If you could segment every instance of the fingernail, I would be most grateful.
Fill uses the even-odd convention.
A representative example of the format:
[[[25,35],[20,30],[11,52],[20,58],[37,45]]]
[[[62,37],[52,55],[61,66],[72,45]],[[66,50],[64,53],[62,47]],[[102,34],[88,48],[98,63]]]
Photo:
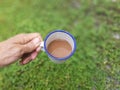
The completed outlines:
[[[37,52],[34,52],[31,56],[32,60],[34,60],[36,58],[37,54]]]
[[[29,63],[32,59],[28,61],[27,60],[23,61],[23,65]]]
[[[38,52],[40,51],[41,47],[39,47],[35,50]]]
[[[39,38],[35,38],[33,41],[33,43],[37,46],[39,46],[40,42],[40,39]]]

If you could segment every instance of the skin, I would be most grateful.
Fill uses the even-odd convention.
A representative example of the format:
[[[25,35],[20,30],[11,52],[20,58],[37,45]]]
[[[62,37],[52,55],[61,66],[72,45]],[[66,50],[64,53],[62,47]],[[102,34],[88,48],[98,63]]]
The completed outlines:
[[[3,67],[11,64],[17,61],[20,61],[21,66],[22,65],[26,64],[35,59],[39,52],[41,48],[40,49],[40,44],[42,41],[42,39],[39,33],[32,33],[28,34],[20,34],[13,37],[5,41],[1,42],[0,43],[0,67]]]

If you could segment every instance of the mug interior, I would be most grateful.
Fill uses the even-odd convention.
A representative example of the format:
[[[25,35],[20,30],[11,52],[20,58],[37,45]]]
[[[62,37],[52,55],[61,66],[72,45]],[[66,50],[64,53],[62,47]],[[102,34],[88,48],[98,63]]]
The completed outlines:
[[[61,30],[57,30],[51,33],[46,37],[44,45],[45,47],[45,49],[48,55],[53,58],[60,60],[63,60],[72,56],[76,48],[76,43],[74,37],[69,33],[65,31]],[[57,58],[53,56],[48,52],[47,48],[50,43],[55,40],[59,40],[58,39],[64,40],[68,42],[71,46],[72,47],[72,51],[71,51],[70,55],[63,58]]]

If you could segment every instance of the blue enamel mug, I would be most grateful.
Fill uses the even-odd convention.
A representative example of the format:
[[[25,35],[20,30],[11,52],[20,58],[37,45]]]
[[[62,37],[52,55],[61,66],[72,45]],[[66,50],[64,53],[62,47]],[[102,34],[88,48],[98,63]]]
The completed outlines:
[[[44,41],[45,42],[42,42],[40,46],[41,46],[41,50],[45,52],[46,52],[47,55],[50,59],[52,61],[55,63],[59,63],[57,64],[62,63],[64,62],[72,56],[73,56],[74,52],[75,54],[76,46],[76,41],[73,35],[68,32],[64,30],[56,30],[54,31],[49,33],[46,37]],[[70,45],[72,49],[71,53],[67,56],[60,58],[54,57],[56,56],[50,55],[52,54],[48,52],[47,48],[50,43],[55,40],[59,40],[58,39],[64,40],[68,42]]]

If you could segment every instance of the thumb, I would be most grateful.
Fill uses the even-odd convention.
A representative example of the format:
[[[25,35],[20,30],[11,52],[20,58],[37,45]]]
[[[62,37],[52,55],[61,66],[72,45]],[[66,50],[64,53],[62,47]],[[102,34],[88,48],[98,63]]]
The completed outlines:
[[[24,55],[24,53],[29,53],[33,51],[38,47],[39,47],[40,43],[40,38],[36,38],[31,41],[24,45],[22,45],[22,49]]]

